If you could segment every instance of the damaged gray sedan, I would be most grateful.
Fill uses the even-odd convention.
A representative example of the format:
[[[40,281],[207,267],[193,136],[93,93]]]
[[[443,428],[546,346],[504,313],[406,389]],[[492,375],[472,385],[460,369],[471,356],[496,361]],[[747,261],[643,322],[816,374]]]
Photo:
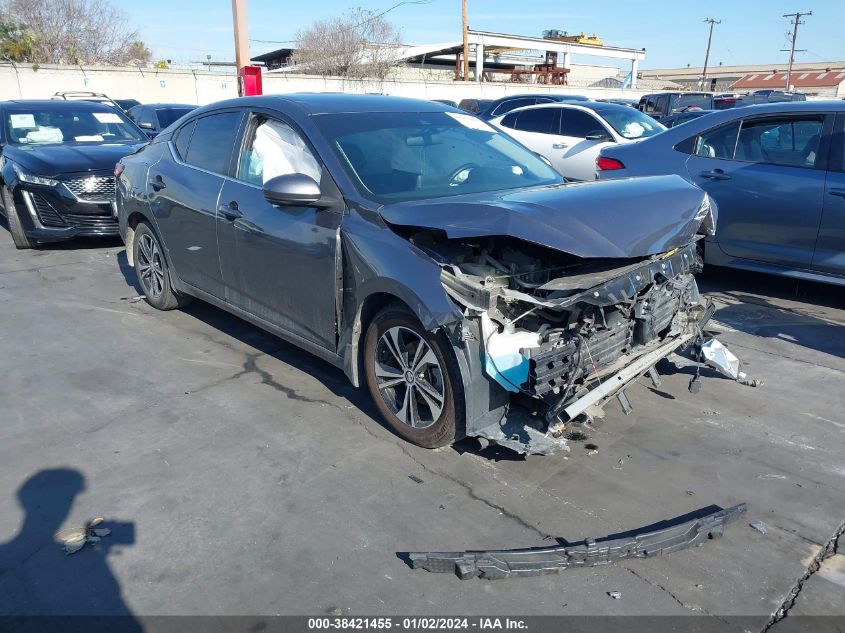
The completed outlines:
[[[699,296],[694,276],[701,266],[696,240],[715,231],[715,211],[704,193],[675,176],[602,183],[569,184],[543,160],[506,135],[459,110],[429,102],[378,96],[298,94],[230,100],[197,109],[117,166],[117,210],[121,232],[147,301],[159,310],[180,307],[195,297],[226,309],[342,368],[354,385],[367,385],[382,416],[399,435],[423,447],[443,446],[465,436],[484,437],[523,451],[555,434],[566,422],[596,414],[604,403],[676,350],[701,344],[701,329],[712,312]]]

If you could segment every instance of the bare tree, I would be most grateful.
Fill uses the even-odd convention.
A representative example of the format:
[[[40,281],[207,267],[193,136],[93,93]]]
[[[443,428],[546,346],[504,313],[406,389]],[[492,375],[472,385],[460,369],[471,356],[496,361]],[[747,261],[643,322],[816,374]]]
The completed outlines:
[[[297,36],[297,50],[293,53],[292,61],[303,68],[305,72],[326,76],[337,76],[351,78],[362,78],[385,79],[395,64],[396,54],[400,47],[400,36],[395,27],[381,16],[362,8],[357,8],[343,16],[315,22],[309,29],[299,32]]]
[[[95,3],[84,0],[0,0],[0,14],[3,20],[24,26],[31,39],[28,61],[43,63],[125,64],[149,61],[150,52],[139,39],[137,31],[128,26],[126,15],[104,0]]]

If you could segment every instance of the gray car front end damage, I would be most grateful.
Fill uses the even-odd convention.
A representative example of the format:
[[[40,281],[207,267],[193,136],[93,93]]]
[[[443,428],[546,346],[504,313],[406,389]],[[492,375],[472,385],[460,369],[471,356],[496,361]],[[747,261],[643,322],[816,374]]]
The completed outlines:
[[[399,297],[418,315],[426,330],[444,330],[454,347],[462,373],[466,410],[464,435],[486,439],[521,452],[546,454],[566,444],[560,435],[568,422],[601,415],[605,402],[616,395],[627,409],[624,387],[646,373],[658,380],[654,365],[686,348],[695,364],[704,338],[702,329],[714,310],[699,294],[694,276],[702,267],[696,241],[715,230],[716,212],[705,193],[674,176],[615,182],[542,187],[523,191],[461,196],[383,206],[377,212],[390,231],[347,230],[343,246],[346,274],[359,299],[376,292]],[[341,344],[347,348],[348,374],[356,375],[356,346],[361,321],[360,306],[351,332]],[[389,238],[402,237],[403,247]]]

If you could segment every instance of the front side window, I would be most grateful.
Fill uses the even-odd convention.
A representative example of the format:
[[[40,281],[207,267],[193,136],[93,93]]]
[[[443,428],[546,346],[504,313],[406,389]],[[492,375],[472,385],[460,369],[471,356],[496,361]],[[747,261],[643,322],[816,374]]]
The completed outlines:
[[[317,115],[312,118],[353,180],[363,196],[384,203],[563,183],[564,179],[540,158],[505,134],[471,115],[446,112],[397,112],[393,113],[353,113]]]
[[[521,131],[549,134],[559,134],[560,108],[554,108],[546,107],[522,111],[519,114],[519,118],[513,128]]]
[[[15,145],[102,144],[106,143],[119,144],[146,142],[149,140],[126,115],[113,109],[93,106],[80,103],[70,107],[46,107],[42,109],[18,107],[4,108],[4,123],[8,142]]]
[[[773,164],[797,167],[813,167],[816,161],[823,124],[823,115],[804,114],[793,116],[743,120],[736,149],[735,159],[739,161]]]
[[[733,159],[739,128],[739,122],[735,122],[728,125],[716,128],[703,133],[697,137],[694,147],[693,153],[699,156],[710,158],[723,159]]]
[[[590,135],[595,134],[606,134],[606,131],[602,124],[593,116],[583,111],[566,109],[562,115],[561,135],[579,138],[585,138]]]
[[[224,175],[228,174],[232,150],[237,133],[241,117],[241,112],[226,112],[205,116],[197,120],[187,152],[184,158],[186,163],[215,173]]]
[[[303,139],[292,127],[280,121],[263,117],[256,117],[253,130],[241,154],[239,161],[238,179],[260,186],[276,176],[298,173],[307,175],[319,183],[322,175],[322,168]]]

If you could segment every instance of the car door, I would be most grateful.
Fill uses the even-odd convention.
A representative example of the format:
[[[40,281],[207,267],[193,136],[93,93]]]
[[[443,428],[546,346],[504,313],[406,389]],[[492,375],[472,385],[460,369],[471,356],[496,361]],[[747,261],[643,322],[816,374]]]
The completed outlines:
[[[510,113],[503,118],[500,125],[504,128],[507,133],[515,138],[531,150],[551,160],[553,152],[552,147],[556,136],[559,130],[559,126],[561,107],[533,107]],[[558,168],[553,161],[553,165]]]
[[[221,265],[228,302],[269,323],[325,348],[334,350],[336,346],[337,265],[339,228],[343,214],[343,206],[336,186],[305,138],[293,123],[274,114],[254,110],[249,116],[241,144],[235,177],[226,181],[220,197],[217,232]],[[263,196],[262,185],[272,177],[294,173],[306,174],[318,182],[325,193],[339,200],[334,208],[293,205],[281,207],[270,204]]]
[[[836,114],[836,120],[830,140],[830,152],[822,208],[822,217],[813,259],[813,269],[822,272],[845,276],[845,111]]]
[[[720,249],[730,256],[788,267],[808,268],[812,262],[821,216],[825,176],[820,142],[827,117],[819,113],[796,113],[746,117],[699,135],[686,164],[689,179],[709,193],[717,203],[719,215],[715,239]]]
[[[599,140],[587,137],[613,138],[612,134],[598,118],[585,110],[573,108],[561,108],[560,134],[552,137],[551,153],[550,159],[561,174],[570,179],[583,181],[596,179],[596,160],[601,149],[613,143],[603,140]]]
[[[161,160],[150,167],[147,186],[148,198],[171,264],[181,280],[220,299],[224,297],[223,283],[217,249],[217,210],[219,197],[225,178],[230,172],[234,145],[243,114],[239,109],[215,112],[186,122],[174,134],[170,142],[170,151]]]

